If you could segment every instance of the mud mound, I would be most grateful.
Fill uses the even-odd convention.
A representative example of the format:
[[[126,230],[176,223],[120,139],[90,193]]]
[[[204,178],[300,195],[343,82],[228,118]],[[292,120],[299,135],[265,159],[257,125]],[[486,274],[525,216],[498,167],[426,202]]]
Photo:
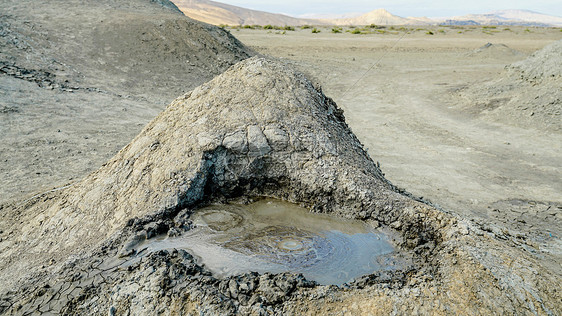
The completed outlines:
[[[507,56],[512,57],[521,57],[525,55],[517,50],[511,48],[504,44],[496,44],[488,43],[483,46],[477,49],[468,54],[469,57],[492,58],[503,59]]]
[[[526,128],[534,128],[552,131],[562,131],[562,41],[558,41],[535,53],[526,59],[507,66],[505,71],[497,78],[483,84],[474,85],[460,93],[461,100],[466,108],[480,115],[484,115],[492,120],[506,123]]]
[[[176,97],[209,80],[237,62],[254,54],[226,31],[186,17],[168,0],[70,1],[14,1],[2,1],[0,21],[0,159],[3,163],[0,167],[0,201],[17,198],[23,194],[50,189],[47,185],[63,186],[72,178],[79,178],[96,169],[135,136],[143,126]]]
[[[440,313],[487,314],[500,310],[508,314],[529,312],[558,313],[557,294],[560,276],[539,265],[539,259],[525,251],[524,243],[492,227],[485,231],[400,193],[388,182],[346,124],[341,110],[303,75],[280,63],[255,57],[231,67],[227,72],[174,101],[128,145],[97,171],[71,187],[37,197],[20,205],[4,206],[1,211],[0,272],[0,313],[17,314],[33,311],[85,314],[157,314],[161,313],[258,314],[290,314],[340,312],[345,308],[352,308],[354,313]],[[145,240],[164,235],[175,236],[189,232],[192,227],[191,214],[205,204],[233,201],[247,202],[256,196],[270,196],[307,205],[312,211],[368,221],[375,226],[382,225],[399,235],[397,247],[411,254],[413,265],[404,270],[375,272],[341,288],[317,285],[293,274],[250,273],[222,278],[214,276],[184,250],[168,249],[146,254],[147,250],[131,251]]]
[[[167,103],[180,94],[210,79],[241,59],[248,57],[252,53],[226,31],[187,18],[169,1],[131,0],[109,1],[105,0],[92,2],[74,1],[63,2],[50,0],[40,2],[26,0],[4,3],[0,26],[2,34],[0,60],[2,72],[25,80],[37,82],[40,86],[71,89],[97,89],[118,94],[133,94],[157,101]],[[43,77],[35,76],[36,72],[45,73]],[[146,89],[156,84],[155,88]]]
[[[526,59],[522,61],[515,63],[510,66],[511,70],[521,77],[523,79],[532,81],[550,79],[560,82],[560,78],[562,77],[562,40],[555,42],[536,52]]]

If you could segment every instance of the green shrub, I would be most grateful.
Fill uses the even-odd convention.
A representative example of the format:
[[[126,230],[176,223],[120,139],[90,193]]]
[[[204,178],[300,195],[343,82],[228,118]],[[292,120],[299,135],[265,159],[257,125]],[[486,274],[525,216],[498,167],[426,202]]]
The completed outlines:
[[[354,30],[350,32],[353,34],[361,34],[361,30],[359,29],[354,29]]]
[[[387,27],[385,26],[380,26],[375,24],[371,24],[369,25],[364,28],[377,29],[384,29]],[[395,27],[391,27],[392,31],[394,28]]]
[[[269,25],[265,25],[264,28],[265,29],[269,29],[267,30],[274,29],[274,27],[273,26],[268,24]]]
[[[313,28],[311,32],[314,33],[320,33],[321,31],[319,29],[315,28]]]
[[[433,32],[428,30],[426,33],[428,35],[434,35],[434,33]]]
[[[309,25],[305,25],[301,26],[301,29],[308,29],[313,28]]]
[[[337,27],[333,27],[335,28],[332,28],[331,32],[334,33],[340,33],[342,32],[342,28]]]
[[[282,29],[284,30],[291,31],[295,31],[295,28],[291,26],[286,26]]]

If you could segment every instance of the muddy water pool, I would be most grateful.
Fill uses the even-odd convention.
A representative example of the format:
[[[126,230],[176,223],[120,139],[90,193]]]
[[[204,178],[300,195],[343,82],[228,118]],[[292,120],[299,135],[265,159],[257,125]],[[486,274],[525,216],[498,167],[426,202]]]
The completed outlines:
[[[388,235],[374,229],[366,222],[340,219],[331,216],[311,213],[306,209],[291,203],[270,199],[265,199],[248,205],[234,204],[208,206],[197,210],[191,217],[195,228],[177,237],[169,237],[148,241],[141,246],[143,254],[163,249],[180,248],[188,251],[217,276],[229,276],[253,271],[262,273],[267,272],[277,273],[284,272],[302,273],[306,278],[322,284],[332,284],[339,285],[353,280],[354,278],[381,270],[395,269],[402,265]]]

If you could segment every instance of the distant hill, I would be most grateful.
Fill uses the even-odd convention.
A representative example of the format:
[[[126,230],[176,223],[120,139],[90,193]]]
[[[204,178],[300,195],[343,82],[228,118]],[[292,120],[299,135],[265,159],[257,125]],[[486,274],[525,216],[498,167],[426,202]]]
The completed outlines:
[[[472,14],[441,19],[441,23],[452,25],[516,25],[539,26],[562,26],[562,17],[553,16],[526,10],[503,10],[501,11],[497,11],[484,14]]]
[[[384,9],[378,9],[367,13],[354,18],[336,19],[322,19],[322,21],[328,24],[341,25],[367,25],[371,24],[384,25],[422,25],[436,23],[426,18],[405,18],[391,14],[391,13]]]
[[[296,18],[281,14],[277,14],[254,10],[244,8],[213,1],[205,0],[173,0],[177,7],[188,17],[211,24],[218,25],[222,24],[229,25],[278,25],[282,26],[289,25],[303,25],[324,24],[317,20]]]

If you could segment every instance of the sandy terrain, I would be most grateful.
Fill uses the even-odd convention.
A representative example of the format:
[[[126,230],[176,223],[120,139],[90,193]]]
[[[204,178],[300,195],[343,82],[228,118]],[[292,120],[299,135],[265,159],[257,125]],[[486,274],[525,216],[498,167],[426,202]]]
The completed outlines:
[[[562,216],[562,135],[558,132],[540,129],[541,122],[534,122],[531,116],[524,126],[534,125],[539,128],[521,128],[512,122],[504,123],[489,119],[462,104],[458,91],[470,86],[474,87],[504,75],[504,66],[523,59],[548,44],[562,38],[560,29],[520,28],[516,27],[491,29],[434,27],[413,32],[404,36],[402,32],[381,34],[355,35],[346,32],[335,34],[328,29],[321,29],[320,33],[312,34],[310,28],[282,34],[263,30],[230,30],[235,36],[258,52],[283,58],[318,80],[327,95],[333,98],[345,111],[346,118],[353,130],[369,150],[370,155],[381,164],[382,169],[394,184],[431,201],[452,212],[468,216],[481,223],[496,223],[522,233],[529,233],[547,248],[558,246],[556,252],[560,251],[559,233]],[[478,50],[489,42],[495,45]],[[430,30],[436,35],[428,35],[426,30]]]

